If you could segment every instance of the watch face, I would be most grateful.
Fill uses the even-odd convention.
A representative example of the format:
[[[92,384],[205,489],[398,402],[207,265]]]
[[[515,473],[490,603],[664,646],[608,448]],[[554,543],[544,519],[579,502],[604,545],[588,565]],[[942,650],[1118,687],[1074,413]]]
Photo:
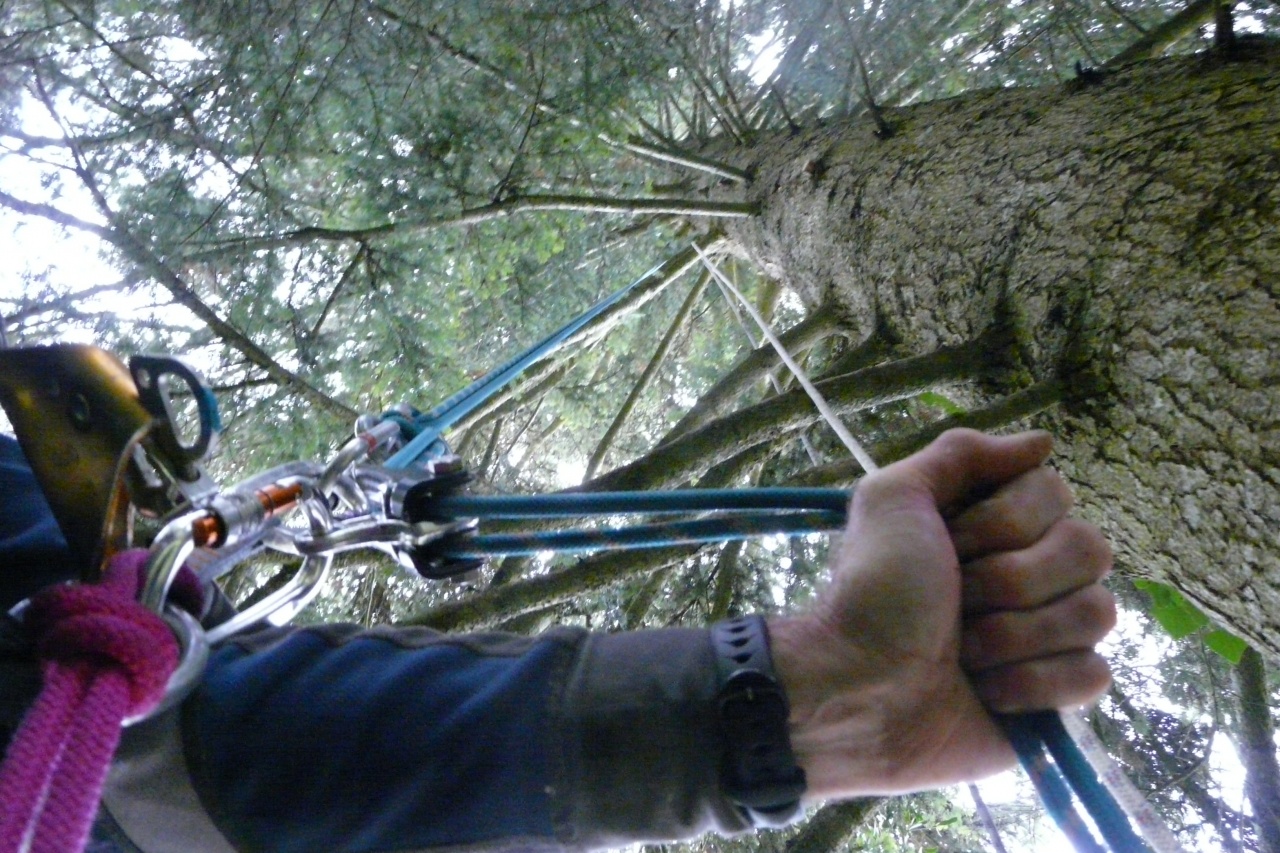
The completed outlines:
[[[736,694],[740,696],[745,693],[747,701],[754,702],[757,696],[775,696],[785,704],[785,698],[781,687],[773,677],[756,669],[743,668],[734,672],[722,686],[719,695],[724,698],[731,694]]]

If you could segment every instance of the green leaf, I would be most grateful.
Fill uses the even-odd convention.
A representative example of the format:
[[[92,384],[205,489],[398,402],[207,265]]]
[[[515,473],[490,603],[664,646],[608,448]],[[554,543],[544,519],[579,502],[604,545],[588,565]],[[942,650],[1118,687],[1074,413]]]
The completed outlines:
[[[1167,633],[1175,639],[1182,639],[1209,625],[1211,620],[1173,587],[1148,580],[1137,580],[1134,585],[1152,598],[1151,614]],[[1203,641],[1212,650],[1233,664],[1237,664],[1247,645],[1244,641],[1229,632],[1219,629],[1213,629],[1204,634]]]
[[[1193,633],[1209,624],[1209,618],[1191,603],[1177,590],[1170,586],[1149,581],[1136,581],[1135,586],[1148,593],[1152,600],[1151,615],[1172,638],[1181,639]]]
[[[939,409],[948,415],[962,414],[966,411],[964,408],[945,396],[936,392],[926,392],[918,396],[919,401],[925,404]]]
[[[1205,634],[1204,641],[1208,647],[1234,665],[1238,664],[1247,646],[1244,640],[1218,628]]]

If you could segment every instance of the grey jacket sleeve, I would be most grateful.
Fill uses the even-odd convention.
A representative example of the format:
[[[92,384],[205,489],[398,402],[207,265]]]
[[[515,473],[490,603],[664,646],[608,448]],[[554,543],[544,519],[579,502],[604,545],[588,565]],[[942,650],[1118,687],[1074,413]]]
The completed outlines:
[[[303,851],[322,842],[335,851],[496,850],[592,850],[748,830],[750,825],[719,791],[721,739],[715,705],[716,675],[708,631],[673,629],[607,635],[560,627],[534,638],[495,634],[444,635],[424,629],[331,625],[259,631],[237,638],[214,652],[203,685],[182,709],[183,725],[159,720],[127,733],[108,788],[107,807],[143,851]]]
[[[573,848],[588,849],[614,847],[636,842],[687,839],[712,830],[726,835],[751,828],[741,813],[719,793],[719,765],[722,743],[714,702],[716,687],[714,658],[707,630],[667,629],[588,636],[580,649],[555,722],[563,743],[562,762],[556,771],[563,794],[557,798],[556,826]]]

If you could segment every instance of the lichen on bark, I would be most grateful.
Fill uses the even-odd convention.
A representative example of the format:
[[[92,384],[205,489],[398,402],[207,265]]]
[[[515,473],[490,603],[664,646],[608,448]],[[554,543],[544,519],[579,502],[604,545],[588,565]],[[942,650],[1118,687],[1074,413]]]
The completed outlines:
[[[1013,322],[1023,375],[1006,372],[984,390],[995,397],[1050,378],[1066,387],[1064,403],[1038,418],[1060,436],[1056,463],[1076,485],[1085,514],[1103,525],[1126,563],[1141,575],[1173,583],[1232,629],[1280,661],[1280,223],[1280,47],[1259,42],[1229,59],[1214,54],[1134,65],[1087,84],[987,91],[886,113],[897,133],[881,140],[870,121],[831,125],[762,142],[738,156],[754,177],[746,191],[762,215],[733,227],[737,247],[804,295],[811,305],[839,311],[849,331],[866,335],[879,325],[915,354],[977,338],[994,322]]]

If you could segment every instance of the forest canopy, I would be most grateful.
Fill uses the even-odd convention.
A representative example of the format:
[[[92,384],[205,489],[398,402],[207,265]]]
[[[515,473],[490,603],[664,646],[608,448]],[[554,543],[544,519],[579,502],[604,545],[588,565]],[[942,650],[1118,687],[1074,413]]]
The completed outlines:
[[[1117,683],[1089,721],[1188,848],[1280,852],[1280,792],[1273,721],[1280,645],[1280,416],[1277,376],[1280,178],[1280,6],[1273,2],[885,0],[529,2],[17,0],[0,9],[0,235],[9,263],[0,280],[0,326],[9,347],[84,340],[118,353],[169,352],[189,360],[208,376],[228,428],[210,470],[228,482],[291,459],[327,459],[360,414],[434,405],[627,283],[645,280],[633,298],[446,435],[484,494],[795,484],[853,487],[861,468],[689,246],[701,246],[774,328],[879,464],[904,456],[952,424],[996,429],[1046,425],[1061,437],[1060,467],[1081,492],[1082,512],[1111,533],[1120,559],[1112,583],[1128,612],[1111,652]],[[599,629],[700,623],[742,612],[803,606],[824,576],[825,537],[768,538],[747,544],[495,562],[463,586],[425,582],[375,558],[347,560],[305,617],[533,632],[558,621]],[[1053,834],[1034,820],[1024,795],[993,803],[984,823],[966,794],[830,807],[787,837],[705,846],[813,849],[1035,849]],[[261,596],[295,567],[255,561],[228,576],[226,591],[241,603]]]

